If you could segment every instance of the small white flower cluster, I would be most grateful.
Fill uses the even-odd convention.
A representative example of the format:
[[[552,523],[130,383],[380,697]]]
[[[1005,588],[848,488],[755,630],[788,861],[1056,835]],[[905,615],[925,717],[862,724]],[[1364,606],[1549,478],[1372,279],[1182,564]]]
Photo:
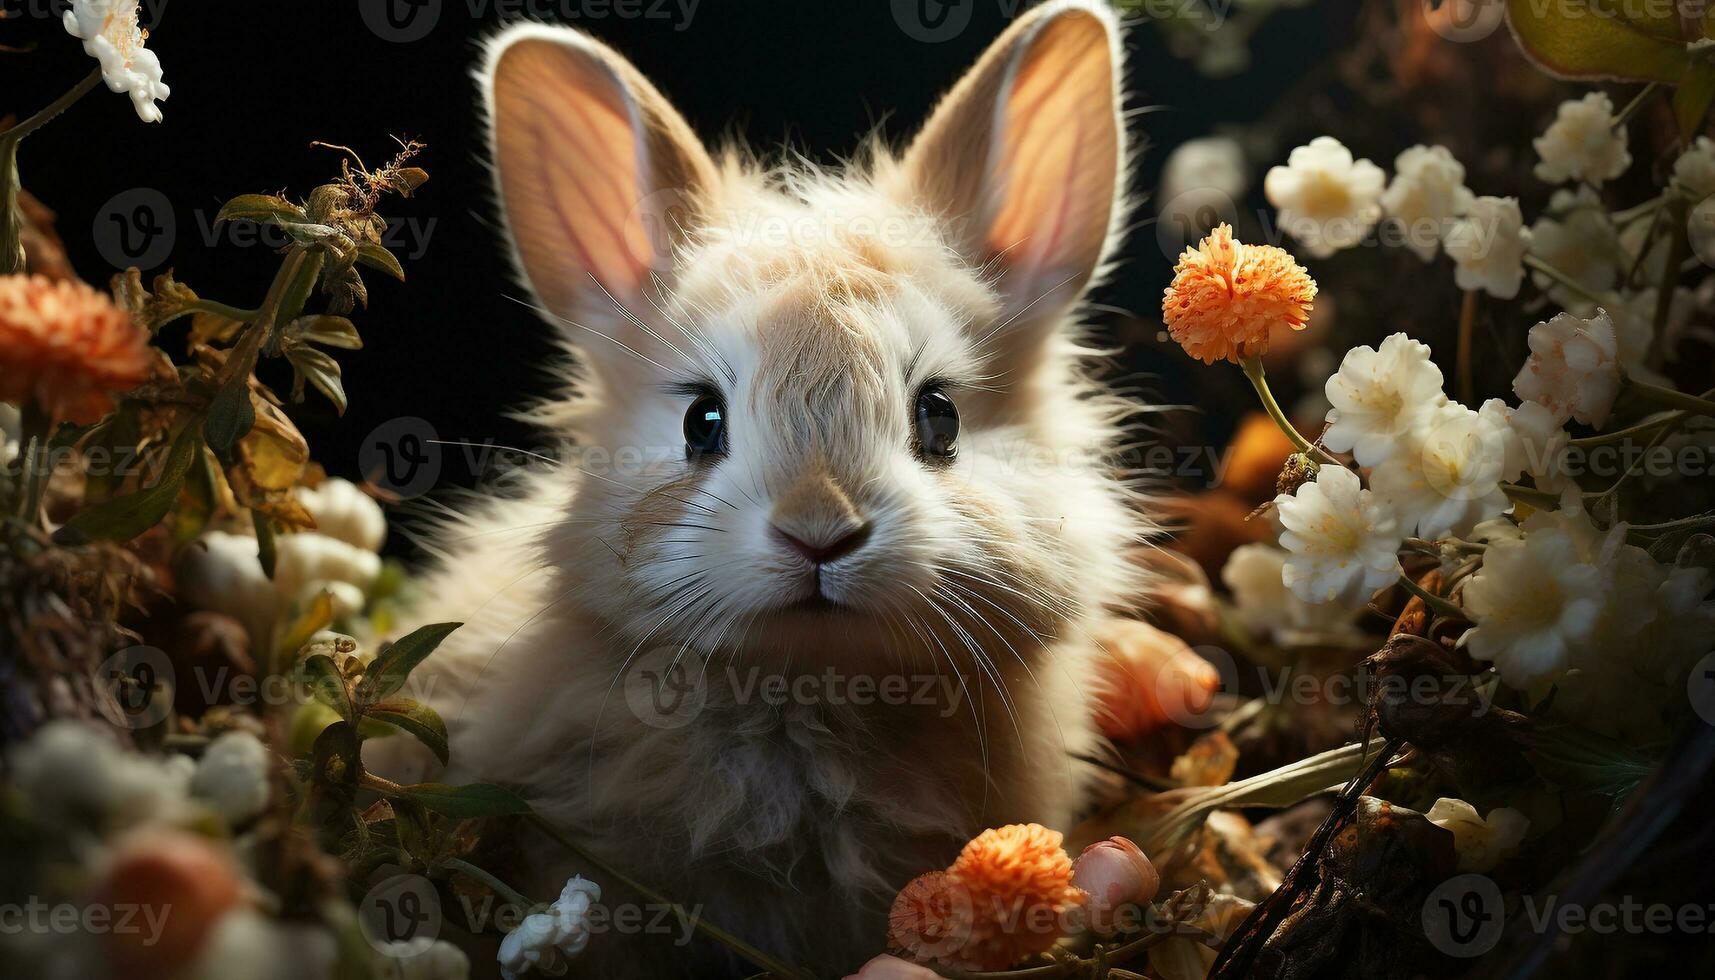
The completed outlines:
[[[104,81],[111,91],[128,93],[140,118],[145,122],[159,122],[163,116],[156,103],[169,98],[170,88],[162,81],[163,71],[158,57],[145,47],[146,35],[138,23],[139,0],[72,0],[63,17],[63,26],[72,37],[82,40],[85,53],[98,60]]]
[[[316,489],[298,488],[297,497],[316,522],[316,531],[282,535],[277,538],[275,576],[270,580],[261,567],[258,541],[249,535],[216,530],[204,533],[195,546],[184,549],[177,571],[180,595],[194,607],[224,613],[244,623],[258,649],[264,647],[278,618],[324,591],[332,596],[336,623],[348,621],[362,612],[383,567],[377,552],[386,535],[386,520],[378,504],[347,480],[329,479]]]
[[[1571,701],[1556,697],[1556,706],[1596,726],[1617,731],[1642,721],[1633,712],[1589,711],[1579,707],[1622,698],[1628,705],[1673,703],[1673,697],[1639,698],[1641,692],[1683,691],[1687,668],[1715,643],[1715,602],[1708,599],[1713,583],[1703,569],[1662,565],[1641,548],[1626,542],[1627,526],[1622,522],[1602,532],[1578,506],[1576,493],[1568,493],[1560,509],[1533,514],[1516,529],[1500,529],[1489,543],[1481,567],[1463,590],[1464,606],[1476,624],[1464,640],[1473,657],[1494,662],[1503,680],[1514,687],[1546,693],[1546,683],[1558,682]]]
[[[566,973],[565,959],[581,955],[589,940],[589,914],[591,906],[600,901],[600,886],[576,875],[565,885],[559,897],[546,911],[529,915],[503,939],[498,955],[502,976],[507,980],[517,980],[520,975],[533,971],[552,976]]]
[[[1334,137],[1322,136],[1292,151],[1285,166],[1271,168],[1263,184],[1268,201],[1278,210],[1280,227],[1304,245],[1312,257],[1323,258],[1362,242],[1384,214],[1398,224],[1404,235],[1403,245],[1428,262],[1443,248],[1455,264],[1455,277],[1461,289],[1481,289],[1503,299],[1516,296],[1524,275],[1522,261],[1531,240],[1516,199],[1475,195],[1464,183],[1466,170],[1445,147],[1416,145],[1395,157],[1395,175],[1390,182],[1381,168],[1367,159],[1357,159]]]

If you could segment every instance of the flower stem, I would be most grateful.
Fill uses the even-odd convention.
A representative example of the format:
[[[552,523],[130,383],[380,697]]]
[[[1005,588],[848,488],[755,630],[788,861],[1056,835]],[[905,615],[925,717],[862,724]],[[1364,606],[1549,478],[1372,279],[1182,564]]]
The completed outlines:
[[[60,114],[102,82],[103,75],[100,69],[96,69],[76,85],[47,106],[26,119],[0,133],[0,139],[20,140],[32,133]]]
[[[1463,298],[1458,330],[1456,364],[1460,402],[1470,405],[1474,400],[1474,383],[1471,363],[1472,349],[1472,337],[1480,293],[1476,290],[1465,290]]]
[[[1611,300],[1601,296],[1574,280],[1566,274],[1535,256],[1526,254],[1523,259],[1523,265],[1542,274],[1568,290],[1578,295],[1593,304],[1604,307],[1610,304]]]
[[[1629,378],[1628,387],[1642,397],[1655,403],[1693,414],[1715,417],[1715,401],[1662,386]]]
[[[1509,499],[1515,503],[1523,503],[1539,510],[1557,510],[1560,503],[1560,497],[1547,491],[1530,488],[1503,482],[1500,487]]]
[[[1647,102],[1660,89],[1660,83],[1652,81],[1643,87],[1621,110],[1615,117],[1611,127],[1616,130],[1628,123]]]
[[[755,965],[779,977],[809,980],[807,973],[785,964],[733,934],[725,931],[667,899],[659,893],[635,881],[593,855],[540,815],[532,812],[525,818],[535,827],[604,876],[618,882],[650,902],[667,907],[683,922],[689,923],[693,929],[707,938],[721,944]]]
[[[1259,355],[1249,355],[1240,362],[1240,366],[1256,391],[1267,413],[1300,453],[1312,457],[1320,457],[1322,461],[1335,465],[1343,465],[1324,449],[1309,442],[1296,428],[1285,415],[1269,388]]]
[[[1460,607],[1446,599],[1433,594],[1402,574],[1399,578],[1399,584],[1409,592],[1424,602],[1427,606],[1441,615],[1454,617],[1465,618],[1465,614]]]
[[[521,911],[530,909],[546,903],[535,902],[509,886],[487,871],[458,858],[443,858],[439,863],[443,868],[460,873],[484,884],[502,898],[513,904]]]

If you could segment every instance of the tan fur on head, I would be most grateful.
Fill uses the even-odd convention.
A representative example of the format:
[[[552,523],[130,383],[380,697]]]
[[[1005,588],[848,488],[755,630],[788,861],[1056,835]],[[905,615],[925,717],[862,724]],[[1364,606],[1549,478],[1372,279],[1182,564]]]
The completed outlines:
[[[429,662],[453,740],[454,777],[508,782],[630,872],[705,907],[720,924],[823,974],[849,969],[878,949],[888,899],[909,876],[947,863],[960,842],[987,826],[1025,820],[1065,825],[1088,777],[1071,757],[1098,747],[1089,700],[1097,621],[1135,598],[1141,580],[1124,553],[1148,528],[1110,459],[1127,406],[1091,381],[1075,304],[1109,261],[1127,208],[1117,24],[1101,3],[1062,0],[1027,11],[957,85],[903,154],[875,146],[847,168],[762,167],[738,151],[711,157],[661,94],[613,51],[575,31],[534,25],[510,28],[490,44],[483,74],[501,208],[524,283],[580,364],[568,393],[544,414],[568,437],[567,464],[518,475],[516,492],[452,523],[422,616],[468,621]],[[917,676],[943,679],[957,706],[758,700],[733,670],[762,670],[794,678]],[[662,650],[704,680],[707,707],[684,726],[650,724],[618,696],[630,672]],[[931,386],[958,405],[957,454],[931,458],[918,442],[917,400]],[[721,453],[687,454],[683,420],[700,397],[719,400],[728,437]],[[653,975],[636,948],[627,949],[592,975]],[[545,892],[568,867],[544,861]]]

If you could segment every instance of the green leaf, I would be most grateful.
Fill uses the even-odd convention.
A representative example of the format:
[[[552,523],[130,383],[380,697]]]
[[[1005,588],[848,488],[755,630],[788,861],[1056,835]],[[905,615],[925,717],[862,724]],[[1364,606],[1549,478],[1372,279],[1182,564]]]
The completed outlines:
[[[362,772],[360,743],[353,728],[349,723],[342,721],[328,726],[316,739],[313,747],[310,778],[318,784],[334,787],[349,788],[355,786]]]
[[[366,710],[366,717],[384,722],[397,728],[414,737],[430,749],[444,766],[449,763],[448,735],[445,723],[433,709],[426,705],[410,699],[391,699],[373,705]]]
[[[76,514],[54,537],[59,542],[93,539],[126,542],[152,528],[166,516],[177,499],[192,465],[199,457],[202,442],[195,425],[186,425],[174,439],[159,478],[153,486],[109,500]]]
[[[274,195],[246,194],[234,198],[225,203],[216,216],[216,221],[245,220],[283,224],[289,222],[301,222],[306,218],[303,210],[285,199]]]
[[[290,665],[299,653],[315,634],[332,624],[334,612],[331,593],[321,589],[311,600],[307,608],[291,623],[286,627],[275,648],[275,663]]]
[[[315,653],[304,659],[299,667],[300,675],[316,701],[332,709],[346,722],[352,722],[356,714],[345,678],[331,656],[323,653]]]
[[[400,847],[414,857],[426,860],[433,855],[433,832],[429,815],[423,806],[409,799],[401,797],[389,801],[395,815],[394,826],[395,837]]]
[[[492,784],[475,784],[460,786],[432,783],[424,783],[402,787],[406,797],[435,813],[460,819],[486,818],[530,813],[530,805],[508,789]]]
[[[296,341],[352,350],[363,348],[363,343],[355,325],[348,318],[329,315],[302,316],[288,327],[288,336]]]
[[[1715,66],[1707,61],[1699,61],[1691,66],[1679,83],[1672,100],[1673,108],[1681,139],[1688,144],[1701,129],[1715,95]]]
[[[211,401],[203,427],[204,436],[210,449],[224,462],[231,461],[233,448],[254,427],[256,415],[250,397],[248,374],[236,374],[225,382]]]
[[[402,688],[412,671],[426,659],[461,623],[442,623],[424,626],[393,643],[379,654],[367,669],[358,687],[358,696],[361,703],[371,705],[389,697]]]
[[[1677,12],[1673,4],[1612,4],[1594,0],[1507,0],[1507,17],[1514,37],[1522,50],[1546,73],[1560,78],[1638,80],[1677,83],[1690,64]]]
[[[402,265],[389,249],[379,243],[363,242],[358,245],[357,258],[358,263],[384,272],[403,282],[406,278]]]

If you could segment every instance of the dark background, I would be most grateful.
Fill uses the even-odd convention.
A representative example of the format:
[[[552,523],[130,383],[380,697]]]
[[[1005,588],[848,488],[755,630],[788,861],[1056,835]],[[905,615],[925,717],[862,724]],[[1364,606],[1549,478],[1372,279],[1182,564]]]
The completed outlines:
[[[392,135],[421,139],[431,181],[414,200],[390,199],[381,212],[398,222],[406,285],[370,274],[371,308],[354,314],[366,349],[339,353],[351,402],[342,419],[315,392],[292,411],[321,462],[335,475],[359,476],[359,447],[375,428],[398,417],[422,417],[446,439],[530,446],[541,441],[503,414],[546,390],[547,329],[519,304],[494,226],[471,70],[480,38],[507,20],[528,16],[577,23],[632,58],[708,140],[731,134],[771,151],[788,144],[824,161],[851,150],[879,122],[896,141],[915,131],[937,96],[973,62],[1025,0],[957,0],[948,13],[969,23],[946,40],[926,43],[912,25],[916,0],[700,0],[687,24],[672,3],[651,16],[651,0],[641,0],[644,16],[594,16],[605,0],[170,0],[144,0],[144,21],[161,18],[149,41],[173,90],[162,124],[141,124],[126,97],[98,89],[24,144],[20,164],[24,186],[58,214],[58,228],[78,274],[100,285],[122,265],[141,264],[147,277],[169,267],[202,295],[245,307],[257,304],[278,261],[254,227],[214,228],[211,217],[236,193],[282,191],[298,197],[338,172],[339,153],[310,146],[312,139],[351,146],[373,167],[392,153]],[[1275,14],[1252,45],[1256,63],[1240,78],[1212,83],[1169,54],[1160,33],[1145,23],[1129,31],[1131,105],[1160,107],[1135,120],[1147,143],[1136,188],[1152,189],[1166,151],[1221,124],[1250,122],[1354,30],[1351,6],[1336,3]],[[1157,340],[1159,297],[1172,265],[1147,226],[1134,233],[1125,269],[1096,300],[1135,315],[1103,314],[1104,325],[1127,346],[1123,366],[1164,402],[1197,404],[1205,437],[1218,446],[1232,420],[1192,384],[1211,375]],[[1,0],[0,43],[20,50],[0,57],[0,113],[28,114],[69,88],[94,65],[58,24],[56,0]],[[471,483],[477,476],[467,457],[453,449],[442,469],[442,484]],[[380,17],[389,1],[405,14],[396,30]]]

